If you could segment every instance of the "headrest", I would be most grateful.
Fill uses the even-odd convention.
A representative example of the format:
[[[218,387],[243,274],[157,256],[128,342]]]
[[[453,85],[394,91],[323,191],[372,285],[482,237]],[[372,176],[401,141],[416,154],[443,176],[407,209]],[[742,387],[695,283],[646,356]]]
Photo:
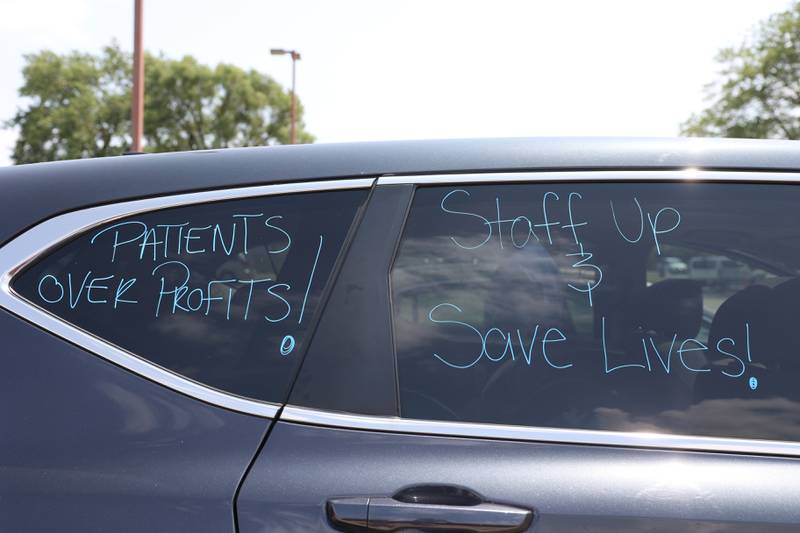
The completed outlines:
[[[797,369],[800,364],[800,325],[798,321],[800,306],[800,279],[793,278],[778,285],[772,289],[767,314],[769,326],[768,346],[765,350],[764,357],[774,368]]]
[[[730,296],[720,306],[716,312],[709,333],[709,345],[714,347],[721,338],[731,338],[740,346],[745,344],[745,324],[749,324],[751,332],[751,344],[753,330],[759,333],[759,336],[765,335],[764,326],[767,322],[767,315],[773,290],[761,285],[751,285]]]
[[[653,284],[645,289],[634,307],[636,314],[633,318],[638,329],[656,334],[663,337],[671,337],[676,333],[680,339],[693,338],[698,334],[702,323],[703,307],[702,285],[695,280],[671,279]]]

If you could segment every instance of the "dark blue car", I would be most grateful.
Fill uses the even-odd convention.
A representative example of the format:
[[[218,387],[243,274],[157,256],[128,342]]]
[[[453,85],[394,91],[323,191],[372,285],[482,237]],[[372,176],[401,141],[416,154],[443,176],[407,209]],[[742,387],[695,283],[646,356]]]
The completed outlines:
[[[71,161],[0,169],[0,532],[212,532],[363,531],[574,532],[767,532],[800,530],[800,151],[792,141],[577,139],[516,139],[271,147]],[[696,265],[725,264],[725,273],[709,279]]]

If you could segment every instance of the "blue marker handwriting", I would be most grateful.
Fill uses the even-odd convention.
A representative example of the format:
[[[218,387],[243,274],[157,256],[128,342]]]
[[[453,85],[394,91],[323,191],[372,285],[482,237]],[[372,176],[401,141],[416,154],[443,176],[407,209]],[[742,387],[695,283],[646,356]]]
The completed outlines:
[[[645,335],[640,338],[642,352],[627,354],[626,360],[619,360],[619,355],[610,353],[606,339],[607,333],[606,318],[601,317],[601,331],[604,372],[608,374],[627,368],[637,368],[653,372],[672,373],[676,367],[695,373],[704,373],[713,371],[708,365],[700,365],[696,363],[705,353],[718,354],[734,363],[733,369],[728,365],[720,366],[720,373],[731,378],[743,377],[749,364],[753,362],[751,346],[751,330],[749,322],[742,323],[743,345],[738,345],[732,337],[722,337],[712,347],[697,338],[679,339],[676,333],[666,342],[657,343],[652,336]],[[677,364],[672,365],[675,356]],[[693,358],[690,354],[695,354]]]
[[[585,282],[585,287],[567,283],[568,287],[579,292],[586,293],[589,307],[593,306],[592,292],[601,284],[603,277],[603,272],[600,266],[589,262],[594,257],[592,253],[584,249],[584,245],[577,232],[577,227],[586,226],[589,222],[576,222],[573,209],[573,198],[582,199],[582,194],[575,192],[570,192],[567,201],[569,224],[564,225],[562,229],[570,229],[573,237],[574,243],[578,247],[578,252],[565,254],[568,257],[579,257],[571,267],[578,269],[580,268],[587,269],[589,274],[594,274],[590,279]]]
[[[271,254],[278,254],[287,251],[293,242],[289,233],[281,227],[283,216],[279,215],[266,216],[262,213],[232,214],[226,221],[213,224],[194,225],[189,222],[149,225],[141,220],[129,220],[109,225],[95,233],[89,241],[92,246],[109,246],[109,261],[115,263],[121,252],[126,251],[140,260],[148,259],[154,261],[175,257],[211,253],[229,256],[235,253],[249,254],[254,234],[262,242],[265,230],[269,239],[276,242],[267,252]]]
[[[440,209],[449,215],[464,217],[464,228],[474,224],[473,238],[468,239],[451,235],[449,239],[456,246],[465,250],[474,250],[489,244],[494,237],[498,249],[524,248],[531,241],[553,246],[556,231],[568,231],[572,241],[576,246],[584,242],[580,235],[579,228],[588,229],[591,221],[579,219],[575,213],[576,200],[583,200],[583,194],[574,191],[562,196],[552,191],[544,192],[539,202],[532,206],[537,212],[511,215],[503,212],[501,198],[497,195],[490,206],[474,200],[467,189],[453,189],[444,194],[440,202]],[[655,246],[656,252],[660,255],[663,236],[677,230],[681,221],[681,214],[675,207],[663,206],[652,212],[644,210],[636,196],[632,197],[633,217],[629,216],[630,208],[610,200],[609,222],[613,223],[620,237],[631,245],[642,241],[646,233]],[[552,214],[555,207],[561,207],[562,211],[566,211],[567,221],[555,220]]]
[[[458,348],[448,347],[434,348],[431,355],[450,369],[465,370],[478,366],[483,361],[491,363],[521,364],[526,367],[534,367],[537,357],[550,368],[564,371],[571,368],[576,364],[571,358],[567,334],[562,328],[533,323],[528,329],[508,329],[496,325],[480,328],[465,321],[463,317],[463,310],[456,304],[444,302],[431,307],[427,320],[436,328],[461,337]],[[657,342],[653,337],[645,335],[640,338],[641,350],[610,350],[607,341],[607,326],[605,317],[601,317],[601,336],[599,350],[602,356],[602,374],[636,370],[651,373],[675,374],[677,368],[684,372],[701,373],[712,372],[710,365],[697,363],[704,357],[696,357],[706,353],[718,355],[727,360],[727,364],[713,365],[715,371],[729,378],[743,378],[753,360],[751,348],[751,329],[749,323],[742,323],[743,340],[738,344],[732,337],[723,337],[711,346],[696,338],[679,339],[676,333],[665,342]],[[748,384],[753,391],[758,385],[758,381],[749,380]]]
[[[40,276],[36,289],[39,301],[49,306],[64,306],[69,310],[90,306],[103,305],[116,309],[152,304],[153,317],[188,313],[206,316],[213,314],[224,314],[226,320],[236,319],[249,320],[254,316],[251,310],[258,305],[265,323],[279,323],[293,316],[299,325],[303,322],[324,244],[324,236],[318,235],[312,263],[307,271],[297,277],[304,280],[294,289],[291,283],[275,280],[268,276],[248,278],[230,277],[208,279],[208,275],[194,276],[188,263],[177,259],[164,260],[154,266],[149,273],[138,277],[118,273],[96,272],[92,270],[68,271],[57,274],[47,273]],[[292,241],[287,233],[286,245],[276,251],[285,251]],[[277,217],[269,217],[264,224],[271,224]],[[115,236],[116,245],[120,247],[124,243]],[[141,242],[148,238],[143,236]]]
[[[463,335],[467,330],[475,339],[474,350],[468,354],[458,354],[433,353],[434,357],[449,367],[460,369],[467,369],[477,365],[483,358],[495,363],[508,359],[513,360],[519,358],[530,366],[534,361],[534,355],[537,351],[548,365],[557,369],[571,368],[572,363],[555,360],[551,350],[548,356],[548,345],[566,341],[567,337],[559,328],[536,325],[530,331],[505,331],[497,327],[492,327],[483,332],[472,325],[457,319],[462,311],[456,304],[442,303],[433,307],[429,312],[428,317],[431,322],[443,327],[460,329]],[[491,346],[501,346],[502,350],[491,354]]]
[[[592,291],[596,289],[601,283],[603,278],[603,271],[598,265],[588,262],[593,259],[593,254],[584,250],[582,242],[578,244],[579,250],[577,253],[570,253],[565,255],[568,257],[580,257],[572,266],[574,268],[583,268],[595,274],[591,279],[585,281],[585,286],[581,286],[568,283],[568,287],[579,292],[587,293],[589,307],[593,307]]]
[[[647,222],[648,232],[654,242],[657,255],[661,255],[661,250],[659,236],[667,234],[677,229],[681,221],[681,216],[679,211],[672,207],[661,207],[654,215],[649,212],[645,213],[638,199],[633,196],[633,202],[636,208],[638,215],[634,216],[638,223],[635,222],[629,225],[635,229],[632,231],[628,230],[624,231],[618,217],[614,202],[610,201],[611,212],[614,224],[620,236],[627,242],[633,244],[640,242],[644,236],[645,218]],[[636,228],[638,224],[638,231]]]
[[[463,250],[475,250],[484,246],[495,236],[500,251],[510,246],[511,249],[523,249],[532,241],[544,245],[553,245],[555,231],[568,231],[576,252],[564,254],[571,260],[571,267],[575,269],[582,282],[566,283],[570,289],[586,294],[589,307],[593,305],[592,292],[601,284],[603,277],[602,267],[592,261],[594,255],[586,249],[579,230],[587,229],[589,221],[581,219],[576,212],[576,204],[584,198],[579,192],[569,192],[563,200],[556,192],[548,191],[542,195],[538,217],[503,215],[500,197],[495,197],[491,218],[467,210],[463,207],[455,208],[471,202],[471,193],[464,189],[456,189],[448,192],[441,198],[440,207],[445,213],[468,217],[477,224],[475,233],[479,236],[469,241],[459,237],[449,236],[452,243]],[[550,217],[552,207],[565,200],[567,220],[563,223]]]
[[[73,310],[83,301],[89,304],[112,304],[115,309],[119,306],[125,304],[137,304],[138,300],[132,299],[131,292],[138,279],[112,275],[100,276],[94,275],[90,269],[81,276],[73,276],[71,272],[61,279],[52,274],[46,274],[40,278],[37,288],[37,292],[40,299],[47,304],[55,304],[64,302]]]

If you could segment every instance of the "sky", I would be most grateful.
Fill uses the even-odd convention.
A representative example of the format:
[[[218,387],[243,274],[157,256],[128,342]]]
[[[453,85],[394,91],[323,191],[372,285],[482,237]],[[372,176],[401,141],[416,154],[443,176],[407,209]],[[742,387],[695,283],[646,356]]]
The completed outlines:
[[[789,7],[790,0],[529,0],[525,1],[413,0],[396,1],[252,0],[144,0],[144,40],[147,50],[175,58],[191,54],[207,64],[230,63],[268,73],[287,87],[291,79],[290,58],[270,56],[269,48],[294,48],[302,54],[297,73],[297,91],[305,107],[307,129],[321,142],[446,138],[585,135],[610,136],[676,136],[681,122],[704,107],[704,85],[714,80],[719,68],[714,59],[720,48],[742,44],[760,20]],[[62,53],[74,50],[96,52],[115,38],[125,49],[132,50],[133,0],[0,0],[0,122],[10,118],[24,102],[18,96],[25,54],[47,49]],[[0,165],[7,165],[17,132],[0,128]]]

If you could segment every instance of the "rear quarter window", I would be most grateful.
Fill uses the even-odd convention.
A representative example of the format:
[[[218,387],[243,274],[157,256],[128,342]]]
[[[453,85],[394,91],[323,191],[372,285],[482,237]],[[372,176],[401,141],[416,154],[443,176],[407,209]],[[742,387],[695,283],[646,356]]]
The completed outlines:
[[[32,303],[91,334],[162,367],[209,386],[246,397],[268,401],[283,401],[323,291],[357,210],[365,198],[366,191],[333,191],[260,197],[165,209],[136,215],[94,228],[36,261],[13,280],[12,289]]]

